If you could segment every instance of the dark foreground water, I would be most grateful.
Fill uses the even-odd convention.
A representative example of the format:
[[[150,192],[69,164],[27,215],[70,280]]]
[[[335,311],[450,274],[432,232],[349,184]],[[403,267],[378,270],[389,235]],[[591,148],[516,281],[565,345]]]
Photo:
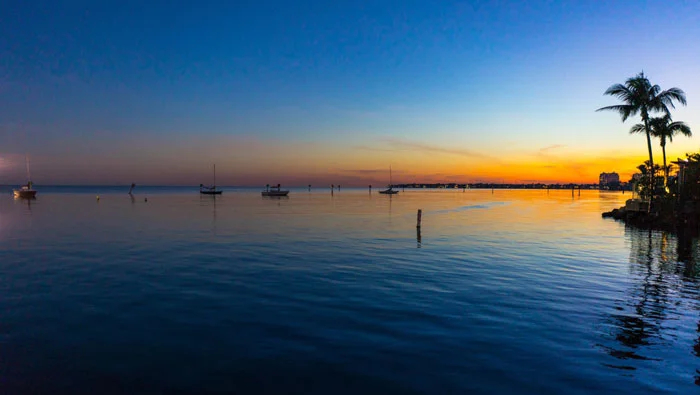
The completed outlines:
[[[219,198],[201,197],[193,189],[139,189],[133,201],[119,188],[45,189],[35,201],[14,201],[6,189],[0,199],[0,394],[91,394],[248,393],[349,394],[550,393],[691,393],[700,381],[700,322],[696,241],[656,232],[629,229],[614,221],[601,219],[600,213],[622,204],[629,195],[588,191],[574,197],[568,191],[408,191],[392,198],[363,191],[293,191],[288,199],[264,199],[251,190],[228,190]],[[415,231],[416,209],[424,211],[422,233]]]

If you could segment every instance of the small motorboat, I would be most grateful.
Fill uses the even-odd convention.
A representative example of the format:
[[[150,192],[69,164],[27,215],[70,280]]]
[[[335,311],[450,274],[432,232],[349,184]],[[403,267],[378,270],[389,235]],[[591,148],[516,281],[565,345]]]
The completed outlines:
[[[279,183],[276,187],[274,186],[272,187],[271,188],[269,184],[266,186],[266,190],[261,192],[263,197],[283,197],[288,196],[289,192],[289,190],[281,190],[281,187]]]
[[[220,195],[222,194],[222,190],[217,190],[215,186],[208,187],[201,184],[200,185],[200,194],[207,195]]]

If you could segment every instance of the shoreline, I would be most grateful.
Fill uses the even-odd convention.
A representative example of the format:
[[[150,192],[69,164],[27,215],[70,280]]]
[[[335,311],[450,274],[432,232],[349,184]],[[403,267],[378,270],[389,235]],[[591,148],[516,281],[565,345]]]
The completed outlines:
[[[617,221],[621,221],[627,225],[643,229],[660,230],[677,234],[679,233],[696,235],[700,234],[700,211],[692,204],[682,204],[677,203],[672,206],[660,206],[648,212],[648,203],[634,199],[628,199],[625,206],[601,213],[602,218],[611,218]]]

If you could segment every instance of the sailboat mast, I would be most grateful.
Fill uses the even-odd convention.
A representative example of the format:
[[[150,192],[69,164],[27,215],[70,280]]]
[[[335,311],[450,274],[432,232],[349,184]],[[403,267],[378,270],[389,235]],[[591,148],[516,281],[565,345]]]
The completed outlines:
[[[216,175],[215,164],[213,165],[214,175],[214,186],[216,186]]]
[[[27,173],[28,181],[32,181],[31,180],[30,168],[28,155],[25,156],[26,161]]]
[[[391,168],[391,164],[390,167],[390,186],[388,187],[393,188],[392,173]]]

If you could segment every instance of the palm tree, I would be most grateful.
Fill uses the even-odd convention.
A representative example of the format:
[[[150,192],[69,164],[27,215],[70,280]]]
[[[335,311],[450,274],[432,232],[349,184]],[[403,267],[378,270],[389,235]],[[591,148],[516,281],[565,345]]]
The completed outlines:
[[[637,76],[627,79],[625,84],[617,84],[613,85],[606,90],[604,94],[613,96],[619,98],[624,104],[608,106],[600,108],[595,111],[614,111],[620,113],[623,123],[630,117],[639,113],[643,122],[646,135],[650,166],[653,168],[653,157],[649,121],[650,113],[655,112],[661,112],[669,114],[669,107],[675,108],[674,101],[686,105],[685,93],[680,89],[675,87],[664,91],[657,85],[652,85],[642,71]],[[653,187],[653,172],[650,182]]]
[[[649,133],[654,137],[659,137],[663,155],[664,183],[666,187],[668,180],[669,166],[667,166],[665,148],[667,139],[670,143],[675,135],[693,136],[689,126],[680,121],[673,122],[669,114],[665,114],[664,116],[651,118],[648,123],[649,127]],[[636,124],[630,129],[630,133],[643,133],[647,130],[644,124]]]
[[[650,199],[652,194],[652,184],[648,181],[654,176],[662,171],[661,167],[658,165],[651,166],[649,160],[647,160],[635,168],[640,171],[630,179],[630,184],[634,184],[634,189],[642,199]]]

